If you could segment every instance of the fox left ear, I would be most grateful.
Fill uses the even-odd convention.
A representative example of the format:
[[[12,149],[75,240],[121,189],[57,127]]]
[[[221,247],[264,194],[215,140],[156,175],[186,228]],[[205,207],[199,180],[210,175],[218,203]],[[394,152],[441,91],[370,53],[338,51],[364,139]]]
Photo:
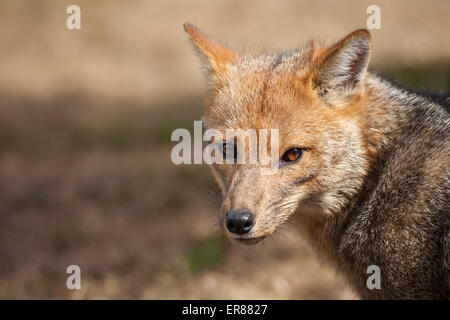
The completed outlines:
[[[224,45],[214,39],[201,31],[196,27],[189,23],[185,23],[183,26],[185,30],[189,35],[192,41],[198,49],[199,51],[207,60],[211,70],[217,73],[220,73],[226,71],[238,57],[238,54]]]
[[[337,43],[329,48],[318,58],[314,64],[315,72],[313,72],[313,86],[317,89],[319,96],[332,104],[338,104],[343,103],[363,90],[363,83],[367,69],[370,56],[370,34],[366,29],[361,29],[353,32]]]

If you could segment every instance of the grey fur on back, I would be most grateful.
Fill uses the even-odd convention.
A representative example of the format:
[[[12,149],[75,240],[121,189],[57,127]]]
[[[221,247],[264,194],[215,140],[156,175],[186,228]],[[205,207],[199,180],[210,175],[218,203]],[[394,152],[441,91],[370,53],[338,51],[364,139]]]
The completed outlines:
[[[450,117],[444,106],[437,104],[429,98],[394,87],[388,82],[372,75],[367,84],[383,88],[384,94],[388,93],[393,115],[397,120],[398,125],[389,135],[373,165],[359,195],[347,208],[347,214],[337,241],[337,257],[346,274],[351,274],[350,280],[362,298],[405,299],[450,299],[449,279],[450,271]],[[378,265],[381,271],[381,289],[368,289],[366,285],[367,269],[371,265]],[[449,98],[440,100],[450,102]]]

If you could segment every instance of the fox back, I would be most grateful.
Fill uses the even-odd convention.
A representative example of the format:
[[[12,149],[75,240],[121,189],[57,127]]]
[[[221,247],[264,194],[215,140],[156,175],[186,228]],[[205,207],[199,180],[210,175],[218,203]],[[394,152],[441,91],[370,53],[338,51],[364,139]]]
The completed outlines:
[[[338,272],[344,275],[362,298],[405,299],[425,298],[450,299],[450,116],[443,106],[450,101],[442,98],[442,105],[430,98],[400,89],[367,70],[371,51],[370,34],[365,30],[357,30],[334,44],[310,42],[302,49],[278,53],[246,54],[237,53],[189,24],[185,24],[185,29],[203,58],[207,72],[209,87],[203,119],[204,126],[224,132],[228,129],[278,129],[278,144],[276,150],[267,142],[270,153],[279,155],[276,170],[270,174],[262,174],[262,164],[212,163],[212,171],[222,191],[223,201],[218,217],[219,225],[232,241],[245,244],[257,243],[277,230],[289,217],[295,221],[302,235],[307,238],[321,258],[335,267]],[[381,273],[381,288],[367,288],[367,267],[377,265]],[[229,148],[250,138],[242,134],[230,140],[214,141],[221,145],[224,157],[229,156]],[[250,149],[245,147],[245,154],[249,156]]]

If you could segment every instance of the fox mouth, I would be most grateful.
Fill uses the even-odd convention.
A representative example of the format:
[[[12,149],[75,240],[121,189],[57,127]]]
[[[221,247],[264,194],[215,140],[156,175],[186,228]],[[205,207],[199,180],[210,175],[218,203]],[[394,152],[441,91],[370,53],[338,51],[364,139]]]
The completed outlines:
[[[237,238],[232,240],[234,240],[241,244],[248,245],[254,245],[262,241],[266,236],[260,236],[262,237],[248,238]]]

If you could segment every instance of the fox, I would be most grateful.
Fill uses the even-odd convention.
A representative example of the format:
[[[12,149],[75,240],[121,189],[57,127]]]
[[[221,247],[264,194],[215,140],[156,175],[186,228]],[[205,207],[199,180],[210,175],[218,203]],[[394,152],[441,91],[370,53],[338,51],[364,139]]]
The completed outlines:
[[[207,77],[207,89],[202,120],[205,127],[223,131],[229,128],[277,128],[279,133],[279,150],[269,150],[279,154],[278,169],[270,175],[260,173],[261,164],[238,164],[214,163],[209,166],[221,191],[222,201],[218,216],[220,228],[232,242],[248,245],[256,244],[272,234],[289,219],[320,259],[342,276],[360,299],[450,299],[450,133],[449,96],[435,96],[403,88],[368,69],[371,50],[371,33],[365,29],[358,29],[335,42],[311,40],[302,48],[278,52],[244,53],[236,51],[186,22],[184,28],[199,55]],[[376,288],[368,286],[368,266],[378,266],[380,273],[380,285]],[[230,153],[226,150],[237,143],[233,141],[222,141],[224,157]]]

